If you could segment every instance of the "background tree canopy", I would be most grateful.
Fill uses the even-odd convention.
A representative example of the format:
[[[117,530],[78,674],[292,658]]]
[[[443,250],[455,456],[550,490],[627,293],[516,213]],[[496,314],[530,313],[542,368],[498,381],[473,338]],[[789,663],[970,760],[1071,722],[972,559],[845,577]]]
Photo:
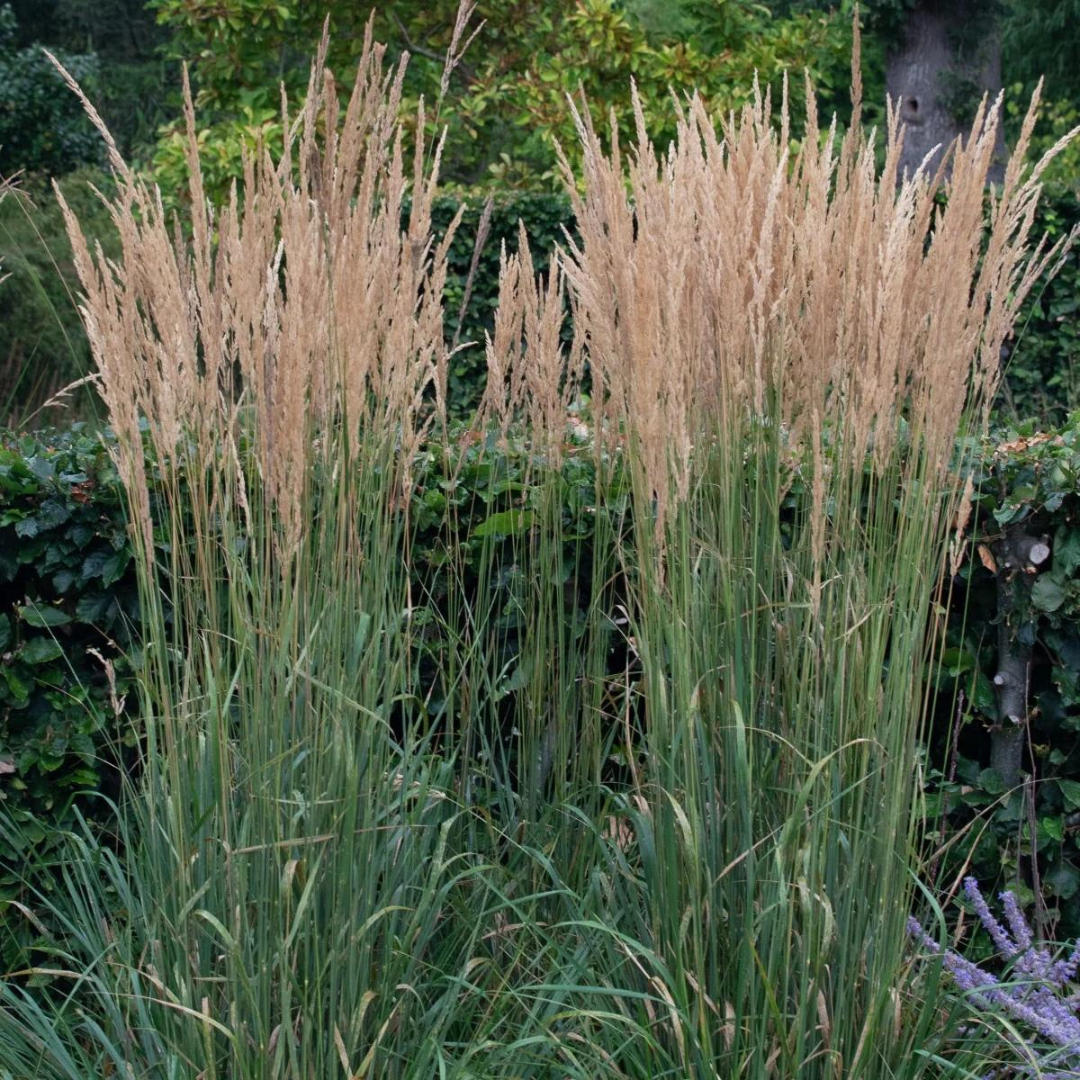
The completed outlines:
[[[555,141],[572,153],[577,144],[565,97],[584,89],[595,121],[606,122],[609,108],[623,101],[632,77],[641,94],[652,136],[664,141],[671,131],[673,109],[668,95],[696,88],[719,110],[740,105],[755,73],[776,90],[788,70],[796,100],[802,93],[804,68],[813,77],[825,115],[848,108],[851,0],[479,0],[471,25],[485,24],[441,96],[443,60],[451,35],[458,0],[389,0],[375,9],[375,37],[388,43],[393,58],[409,51],[408,97],[428,99],[430,128],[449,127],[444,175],[453,185],[554,190]],[[325,18],[331,22],[330,65],[346,88],[372,6],[334,0],[13,0],[0,18],[0,172],[33,171],[57,174],[100,159],[98,142],[41,57],[41,45],[59,53],[87,87],[126,155],[151,166],[168,199],[181,190],[184,167],[178,136],[180,64],[188,62],[199,105],[200,137],[211,162],[211,184],[220,194],[238,171],[241,145],[280,141],[279,86],[284,83],[294,101],[302,93]],[[886,88],[917,98],[902,66],[913,58],[932,69],[931,101],[924,92],[906,117],[914,132],[922,124],[931,143],[950,118],[962,125],[982,90],[1004,85],[1018,94],[1029,92],[1041,74],[1047,75],[1046,141],[1075,116],[1080,90],[1075,64],[1079,0],[996,0],[992,3],[933,0],[863,0],[865,120],[882,122]],[[629,134],[630,119],[620,110],[621,134]]]
[[[83,163],[101,160],[100,140],[86,122],[81,106],[65,90],[61,79],[39,48],[20,46],[16,17],[10,5],[0,6],[0,173],[9,175],[24,170],[49,174],[64,173]],[[70,53],[58,50],[60,60],[92,93],[96,92],[100,69],[97,57],[91,53]]]
[[[671,135],[673,111],[668,94],[697,88],[720,110],[741,105],[756,72],[778,88],[782,70],[812,70],[826,95],[847,82],[849,35],[847,20],[835,9],[775,15],[765,5],[692,1],[671,5],[645,0],[625,4],[612,0],[488,0],[479,4],[471,25],[485,24],[456,69],[441,105],[428,119],[433,134],[445,123],[449,141],[442,174],[449,182],[467,186],[495,182],[502,186],[552,189],[559,184],[554,170],[556,141],[573,155],[577,141],[565,97],[584,89],[595,122],[605,123],[610,107],[625,100],[631,78],[636,81],[654,137]],[[306,85],[309,62],[328,14],[331,28],[329,67],[346,73],[361,44],[369,10],[363,5],[251,0],[149,0],[169,32],[172,56],[193,59],[200,115],[210,120],[203,134],[222,181],[236,173],[241,144],[260,137],[271,145],[280,139],[279,82],[294,95]],[[395,0],[378,8],[374,32],[396,54],[411,53],[407,94],[438,102],[446,51],[451,39],[457,0]],[[155,172],[171,179],[184,171],[178,130],[167,130],[154,157]],[[634,119],[620,109],[621,133],[630,135]]]

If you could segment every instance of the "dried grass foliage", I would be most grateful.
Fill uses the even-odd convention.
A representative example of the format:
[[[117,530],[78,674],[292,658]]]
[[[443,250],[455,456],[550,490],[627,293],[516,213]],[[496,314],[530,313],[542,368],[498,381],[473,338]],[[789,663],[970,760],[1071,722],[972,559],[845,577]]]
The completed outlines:
[[[563,344],[565,275],[558,261],[554,260],[546,283],[538,279],[524,226],[519,227],[518,252],[508,256],[504,245],[500,259],[500,293],[493,335],[488,335],[486,345],[488,376],[480,413],[482,424],[493,422],[505,433],[515,418],[526,414],[532,423],[534,434],[555,461],[561,449],[567,411],[580,390],[583,352],[581,335],[576,335],[568,351]]]
[[[159,193],[124,163],[88,100],[82,101],[107,141],[119,191],[109,204],[123,247],[116,263],[89,249],[75,217],[57,191],[72,240],[83,295],[82,310],[109,414],[124,447],[140,447],[139,418],[145,417],[155,452],[168,463],[187,435],[210,449],[238,439],[242,413],[254,413],[260,473],[279,512],[287,545],[295,544],[303,528],[301,512],[304,479],[315,446],[358,453],[364,431],[392,432],[401,445],[402,481],[430,414],[444,407],[448,349],[444,345],[442,300],[447,255],[457,221],[436,248],[431,236],[431,203],[436,191],[441,144],[428,149],[419,134],[409,167],[399,118],[405,61],[387,71],[384,46],[374,43],[369,22],[350,99],[341,115],[334,78],[324,67],[326,41],[315,61],[302,112],[293,119],[283,94],[284,154],[276,164],[262,148],[245,156],[243,185],[217,213],[205,199],[194,112],[185,72],[184,91],[190,173],[190,238],[166,218]],[[136,496],[145,537],[150,527],[141,452],[125,454],[125,483]],[[400,224],[407,190],[412,198],[406,229]]]
[[[897,108],[889,109],[884,169],[876,170],[873,140],[856,122],[844,135],[820,129],[811,92],[804,130],[793,158],[786,86],[777,111],[767,92],[717,125],[697,96],[678,103],[677,137],[664,153],[650,143],[636,90],[632,94],[638,137],[629,153],[619,146],[615,123],[606,149],[586,110],[574,112],[584,151],[582,184],[561,159],[582,239],[567,243],[546,283],[538,281],[525,234],[515,255],[504,255],[500,306],[487,350],[490,380],[480,416],[505,427],[524,414],[539,439],[556,452],[565,431],[566,411],[588,370],[598,442],[628,438],[657,506],[660,532],[670,501],[688,495],[693,448],[777,401],[794,440],[807,434],[820,486],[824,430],[859,461],[867,451],[886,461],[903,419],[934,461],[946,461],[964,412],[989,401],[999,377],[998,353],[1025,295],[1062,248],[1029,250],[1040,176],[1056,148],[1029,172],[1023,167],[1038,98],[1032,104],[984,229],[984,187],[1002,102],[982,103],[970,136],[951,147],[947,169],[897,179],[903,135]],[[317,56],[303,109],[294,120],[283,97],[286,150],[277,164],[262,150],[245,157],[243,188],[216,214],[204,196],[192,100],[185,80],[191,207],[190,240],[167,222],[158,193],[127,167],[89,101],[83,101],[107,142],[120,191],[110,205],[124,251],[115,263],[90,250],[59,191],[85,296],[82,308],[110,415],[124,445],[137,446],[139,417],[146,417],[158,456],[168,462],[187,431],[207,445],[235,438],[242,409],[255,413],[261,472],[291,539],[301,531],[299,478],[321,436],[340,422],[353,453],[370,427],[398,431],[403,475],[425,432],[426,398],[443,411],[448,351],[443,338],[442,294],[453,227],[434,248],[430,215],[442,146],[423,147],[423,105],[410,172],[399,119],[405,61],[389,72],[368,26],[350,101],[340,114],[335,80]],[[561,343],[565,291],[576,311],[573,343]],[[136,494],[145,490],[140,454],[131,456],[126,476]],[[399,227],[406,188],[413,199],[407,229]]]
[[[984,189],[1003,103],[983,101],[968,139],[956,142],[937,173],[897,178],[903,136],[897,107],[889,108],[884,169],[877,171],[873,141],[856,123],[844,135],[820,129],[812,95],[798,152],[790,155],[791,124],[786,88],[777,114],[767,92],[717,125],[696,96],[680,107],[676,140],[662,155],[648,140],[636,92],[637,142],[629,153],[619,146],[614,123],[607,149],[585,110],[574,113],[585,150],[582,186],[563,157],[563,177],[572,199],[582,239],[569,243],[559,263],[575,301],[574,370],[589,367],[598,437],[629,436],[659,509],[659,531],[670,499],[687,495],[692,448],[700,440],[766,411],[776,397],[794,439],[807,434],[820,479],[823,428],[860,462],[868,450],[885,462],[904,419],[934,462],[946,463],[964,412],[988,407],[999,378],[999,352],[1024,298],[1065,245],[1030,247],[1041,173],[1065,140],[1029,171],[1023,166],[1038,99],[1033,100],[1000,189],[990,194],[990,230],[984,227]],[[542,299],[523,282],[521,265],[509,259],[494,344],[488,352],[493,382],[503,386],[517,328]],[[543,405],[528,410],[537,428],[551,423],[550,392],[529,395]],[[551,367],[543,348],[536,348],[533,366]]]

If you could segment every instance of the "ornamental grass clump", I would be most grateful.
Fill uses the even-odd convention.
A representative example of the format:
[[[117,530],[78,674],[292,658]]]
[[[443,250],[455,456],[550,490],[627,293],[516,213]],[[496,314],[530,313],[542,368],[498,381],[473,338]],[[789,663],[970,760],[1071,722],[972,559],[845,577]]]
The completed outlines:
[[[450,234],[436,244],[429,225],[440,148],[428,155],[420,137],[407,164],[399,111],[404,65],[388,71],[368,30],[346,108],[319,57],[299,116],[281,102],[287,149],[279,162],[258,151],[245,158],[245,184],[216,210],[204,199],[191,97],[185,88],[191,182],[187,229],[168,227],[159,193],[125,164],[108,141],[119,190],[109,204],[123,249],[115,262],[89,249],[63,200],[83,290],[82,309],[117,445],[141,578],[140,768],[123,789],[119,851],[78,836],[56,868],[63,900],[44,962],[5,977],[0,992],[0,1076],[82,1079],[110,1075],[213,1080],[431,1075],[476,1052],[502,1019],[484,1009],[500,973],[476,963],[498,951],[481,937],[493,924],[501,876],[470,852],[453,790],[454,752],[434,754],[411,693],[406,504],[412,458],[443,406],[446,380],[441,301]],[[408,188],[413,200],[403,229],[402,200]],[[52,984],[37,994],[26,979]]]
[[[677,140],[661,155],[643,133],[629,155],[579,116],[585,173],[565,171],[581,232],[538,284],[526,237],[504,266],[480,428],[453,446],[446,424],[442,295],[449,239],[430,235],[438,156],[417,145],[408,169],[400,119],[403,68],[388,72],[369,32],[345,109],[319,55],[298,117],[283,100],[284,156],[248,155],[243,184],[216,210],[204,198],[193,109],[186,101],[191,194],[188,227],[168,228],[159,195],[113,154],[120,259],[90,251],[65,207],[83,290],[83,311],[117,445],[142,580],[141,769],[125,783],[117,848],[74,837],[59,874],[47,958],[0,980],[0,1078],[130,1075],[167,1080],[698,1078],[905,1080],[989,1061],[981,1044],[928,1053],[944,1019],[935,981],[915,974],[903,948],[918,859],[914,791],[935,582],[966,515],[956,435],[979,424],[997,377],[997,352],[1026,290],[1055,253],[1027,247],[1041,168],[1023,170],[1030,115],[983,232],[982,197],[1000,105],[984,107],[945,175],[896,178],[901,130],[891,112],[884,174],[862,130],[820,132],[812,107],[794,156],[787,106],[762,95],[717,127],[697,97],[681,106]],[[484,500],[511,502],[462,536],[458,481],[468,470]],[[428,564],[415,555],[418,504],[446,514]],[[500,448],[525,444],[525,475],[506,476]],[[576,315],[572,343],[561,343],[565,298]]]
[[[528,330],[550,295],[529,295],[518,265],[508,261],[495,336],[489,344],[489,393],[520,408],[539,437],[559,438],[566,418],[552,407],[573,369],[588,372],[598,475],[622,460],[631,477],[633,530],[618,546],[635,576],[624,619],[637,674],[626,704],[627,742],[643,752],[623,798],[624,844],[637,845],[636,888],[596,918],[612,930],[611,961],[630,985],[663,1001],[648,1013],[650,1034],[617,1059],[633,1075],[832,1077],[914,1075],[937,1066],[926,1049],[934,998],[919,1004],[903,945],[918,864],[915,796],[925,665],[935,644],[935,588],[951,547],[961,543],[971,503],[956,438],[981,426],[999,378],[999,351],[1026,293],[1059,252],[1028,244],[1044,161],[1028,170],[1023,159],[1034,118],[1034,102],[1000,187],[989,193],[989,227],[984,230],[984,195],[1002,102],[982,103],[970,136],[949,149],[948,170],[897,177],[903,134],[895,107],[889,111],[884,169],[876,173],[873,140],[860,129],[857,118],[846,134],[819,129],[812,104],[794,153],[786,97],[776,114],[767,93],[717,125],[698,97],[681,105],[676,139],[664,153],[650,144],[635,96],[639,139],[626,151],[613,124],[607,148],[585,110],[578,114],[584,175],[562,166],[580,234],[560,259],[574,310],[574,360],[544,394],[506,377],[506,328],[523,326],[524,360],[544,369],[555,332]],[[608,1007],[632,1024],[639,1015],[615,997]],[[611,875],[626,860],[609,844]]]

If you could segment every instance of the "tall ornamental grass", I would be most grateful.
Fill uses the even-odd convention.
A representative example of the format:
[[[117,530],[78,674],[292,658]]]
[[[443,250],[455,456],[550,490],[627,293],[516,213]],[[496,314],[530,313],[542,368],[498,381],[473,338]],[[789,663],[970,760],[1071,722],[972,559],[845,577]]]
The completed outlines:
[[[192,171],[190,241],[170,230],[158,194],[112,153],[120,189],[112,207],[124,253],[116,264],[93,256],[68,212],[88,328],[119,453],[141,573],[144,647],[140,684],[146,750],[122,808],[122,856],[77,842],[65,869],[67,934],[43,967],[54,982],[44,999],[9,977],[0,1022],[0,1062],[12,1077],[288,1078],[433,1076],[453,1062],[459,1076],[497,1022],[484,995],[499,970],[476,969],[500,902],[498,873],[468,852],[464,816],[452,789],[455,750],[434,753],[409,684],[408,524],[399,512],[410,485],[409,464],[428,432],[428,396],[440,411],[446,371],[441,299],[450,236],[433,246],[429,217],[439,153],[417,145],[408,164],[397,117],[404,69],[384,71],[383,50],[367,37],[348,108],[338,117],[334,81],[316,64],[302,115],[283,119],[295,136],[281,161],[249,158],[244,189],[215,214],[203,197],[190,97],[187,112]],[[407,231],[399,226],[406,189],[414,196]]]
[[[648,764],[634,831],[652,836],[640,870],[647,908],[624,907],[620,926],[649,945],[651,969],[671,1001],[671,1075],[880,1076],[918,1072],[934,1032],[928,1007],[910,1008],[904,923],[915,892],[917,749],[934,589],[969,510],[954,450],[957,434],[977,424],[996,386],[1000,346],[1042,261],[1022,262],[1039,187],[1021,177],[1026,128],[992,206],[989,235],[982,235],[983,185],[993,148],[998,107],[979,112],[970,141],[954,149],[950,176],[896,178],[902,134],[890,116],[884,170],[875,176],[873,147],[856,122],[844,137],[819,132],[812,111],[797,154],[789,160],[786,104],[776,125],[768,100],[716,128],[698,101],[680,119],[677,143],[661,158],[642,136],[626,162],[616,145],[606,154],[585,124],[585,192],[575,200],[582,241],[566,262],[594,385],[599,438],[626,437],[634,482],[640,581],[633,621],[644,676],[641,691]]]
[[[761,97],[717,126],[696,97],[681,107],[677,140],[662,154],[640,133],[629,153],[579,120],[585,174],[565,172],[581,231],[546,282],[536,282],[526,240],[504,261],[501,305],[488,347],[489,387],[473,440],[529,439],[532,501],[444,551],[446,592],[434,595],[414,561],[410,495],[425,454],[449,463],[439,487],[454,491],[457,453],[446,432],[442,294],[449,238],[430,235],[440,147],[406,149],[398,117],[403,67],[389,72],[368,33],[347,107],[318,57],[300,116],[283,106],[285,156],[250,155],[243,185],[216,211],[203,196],[193,109],[187,105],[192,200],[187,230],[168,226],[159,196],[110,149],[119,184],[111,208],[124,251],[114,263],[89,250],[65,206],[84,294],[83,313],[113,427],[140,565],[145,630],[139,681],[145,749],[120,805],[118,845],[73,835],[56,891],[36,895],[63,928],[35,964],[0,980],[0,1077],[261,1080],[348,1078],[881,1078],[977,1075],[999,1048],[955,1033],[938,965],[915,971],[904,929],[918,887],[917,746],[936,581],[962,537],[969,504],[956,435],[979,424],[997,379],[999,349],[1021,300],[1053,252],[1026,259],[1041,167],[1023,172],[1030,116],[983,230],[983,189],[999,108],[984,108],[946,175],[896,178],[902,132],[891,115],[884,172],[860,129],[819,131],[813,110],[793,158],[787,109]],[[586,459],[594,475],[588,535],[565,514],[569,476]],[[437,693],[414,675],[431,623],[439,623]],[[565,291],[576,312],[573,345],[559,344]]]
[[[933,1002],[915,999],[906,960],[905,924],[917,890],[917,751],[929,650],[935,646],[935,589],[950,558],[956,560],[971,506],[956,438],[982,424],[999,377],[999,351],[1025,295],[1056,252],[1026,251],[1044,163],[1024,174],[1030,114],[983,227],[984,189],[1001,103],[980,109],[970,138],[953,148],[945,173],[897,177],[903,133],[890,113],[884,170],[875,174],[873,144],[855,123],[845,136],[819,131],[812,108],[796,155],[790,156],[786,99],[777,116],[760,94],[751,107],[716,126],[698,99],[681,110],[677,140],[663,156],[648,142],[640,115],[637,146],[605,149],[586,117],[578,120],[585,151],[582,182],[563,166],[582,239],[562,259],[575,307],[575,371],[584,362],[591,376],[598,453],[623,453],[632,478],[635,531],[628,557],[636,568],[629,631],[642,676],[634,691],[645,763],[625,802],[626,838],[634,853],[635,890],[598,916],[632,957],[631,983],[662,998],[648,1022],[666,1033],[653,1052],[634,1048],[635,1075],[835,1077],[914,1075],[936,1063]],[[545,341],[558,339],[531,314],[541,298],[524,273],[505,273],[501,321],[536,325],[521,355],[494,344],[489,395],[498,407],[518,401],[535,432],[552,435],[556,382],[536,394],[528,375],[549,365]]]

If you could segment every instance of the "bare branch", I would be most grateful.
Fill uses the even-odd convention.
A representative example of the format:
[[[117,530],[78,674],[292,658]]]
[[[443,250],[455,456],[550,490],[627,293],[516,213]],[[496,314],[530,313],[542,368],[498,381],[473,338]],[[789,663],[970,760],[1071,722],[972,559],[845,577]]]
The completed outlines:
[[[423,57],[445,65],[447,60],[446,56],[412,41],[406,28],[399,16],[395,13],[390,14],[398,28],[407,51],[411,54]],[[474,68],[458,60],[453,69],[458,71],[468,86],[474,83],[479,79]]]

